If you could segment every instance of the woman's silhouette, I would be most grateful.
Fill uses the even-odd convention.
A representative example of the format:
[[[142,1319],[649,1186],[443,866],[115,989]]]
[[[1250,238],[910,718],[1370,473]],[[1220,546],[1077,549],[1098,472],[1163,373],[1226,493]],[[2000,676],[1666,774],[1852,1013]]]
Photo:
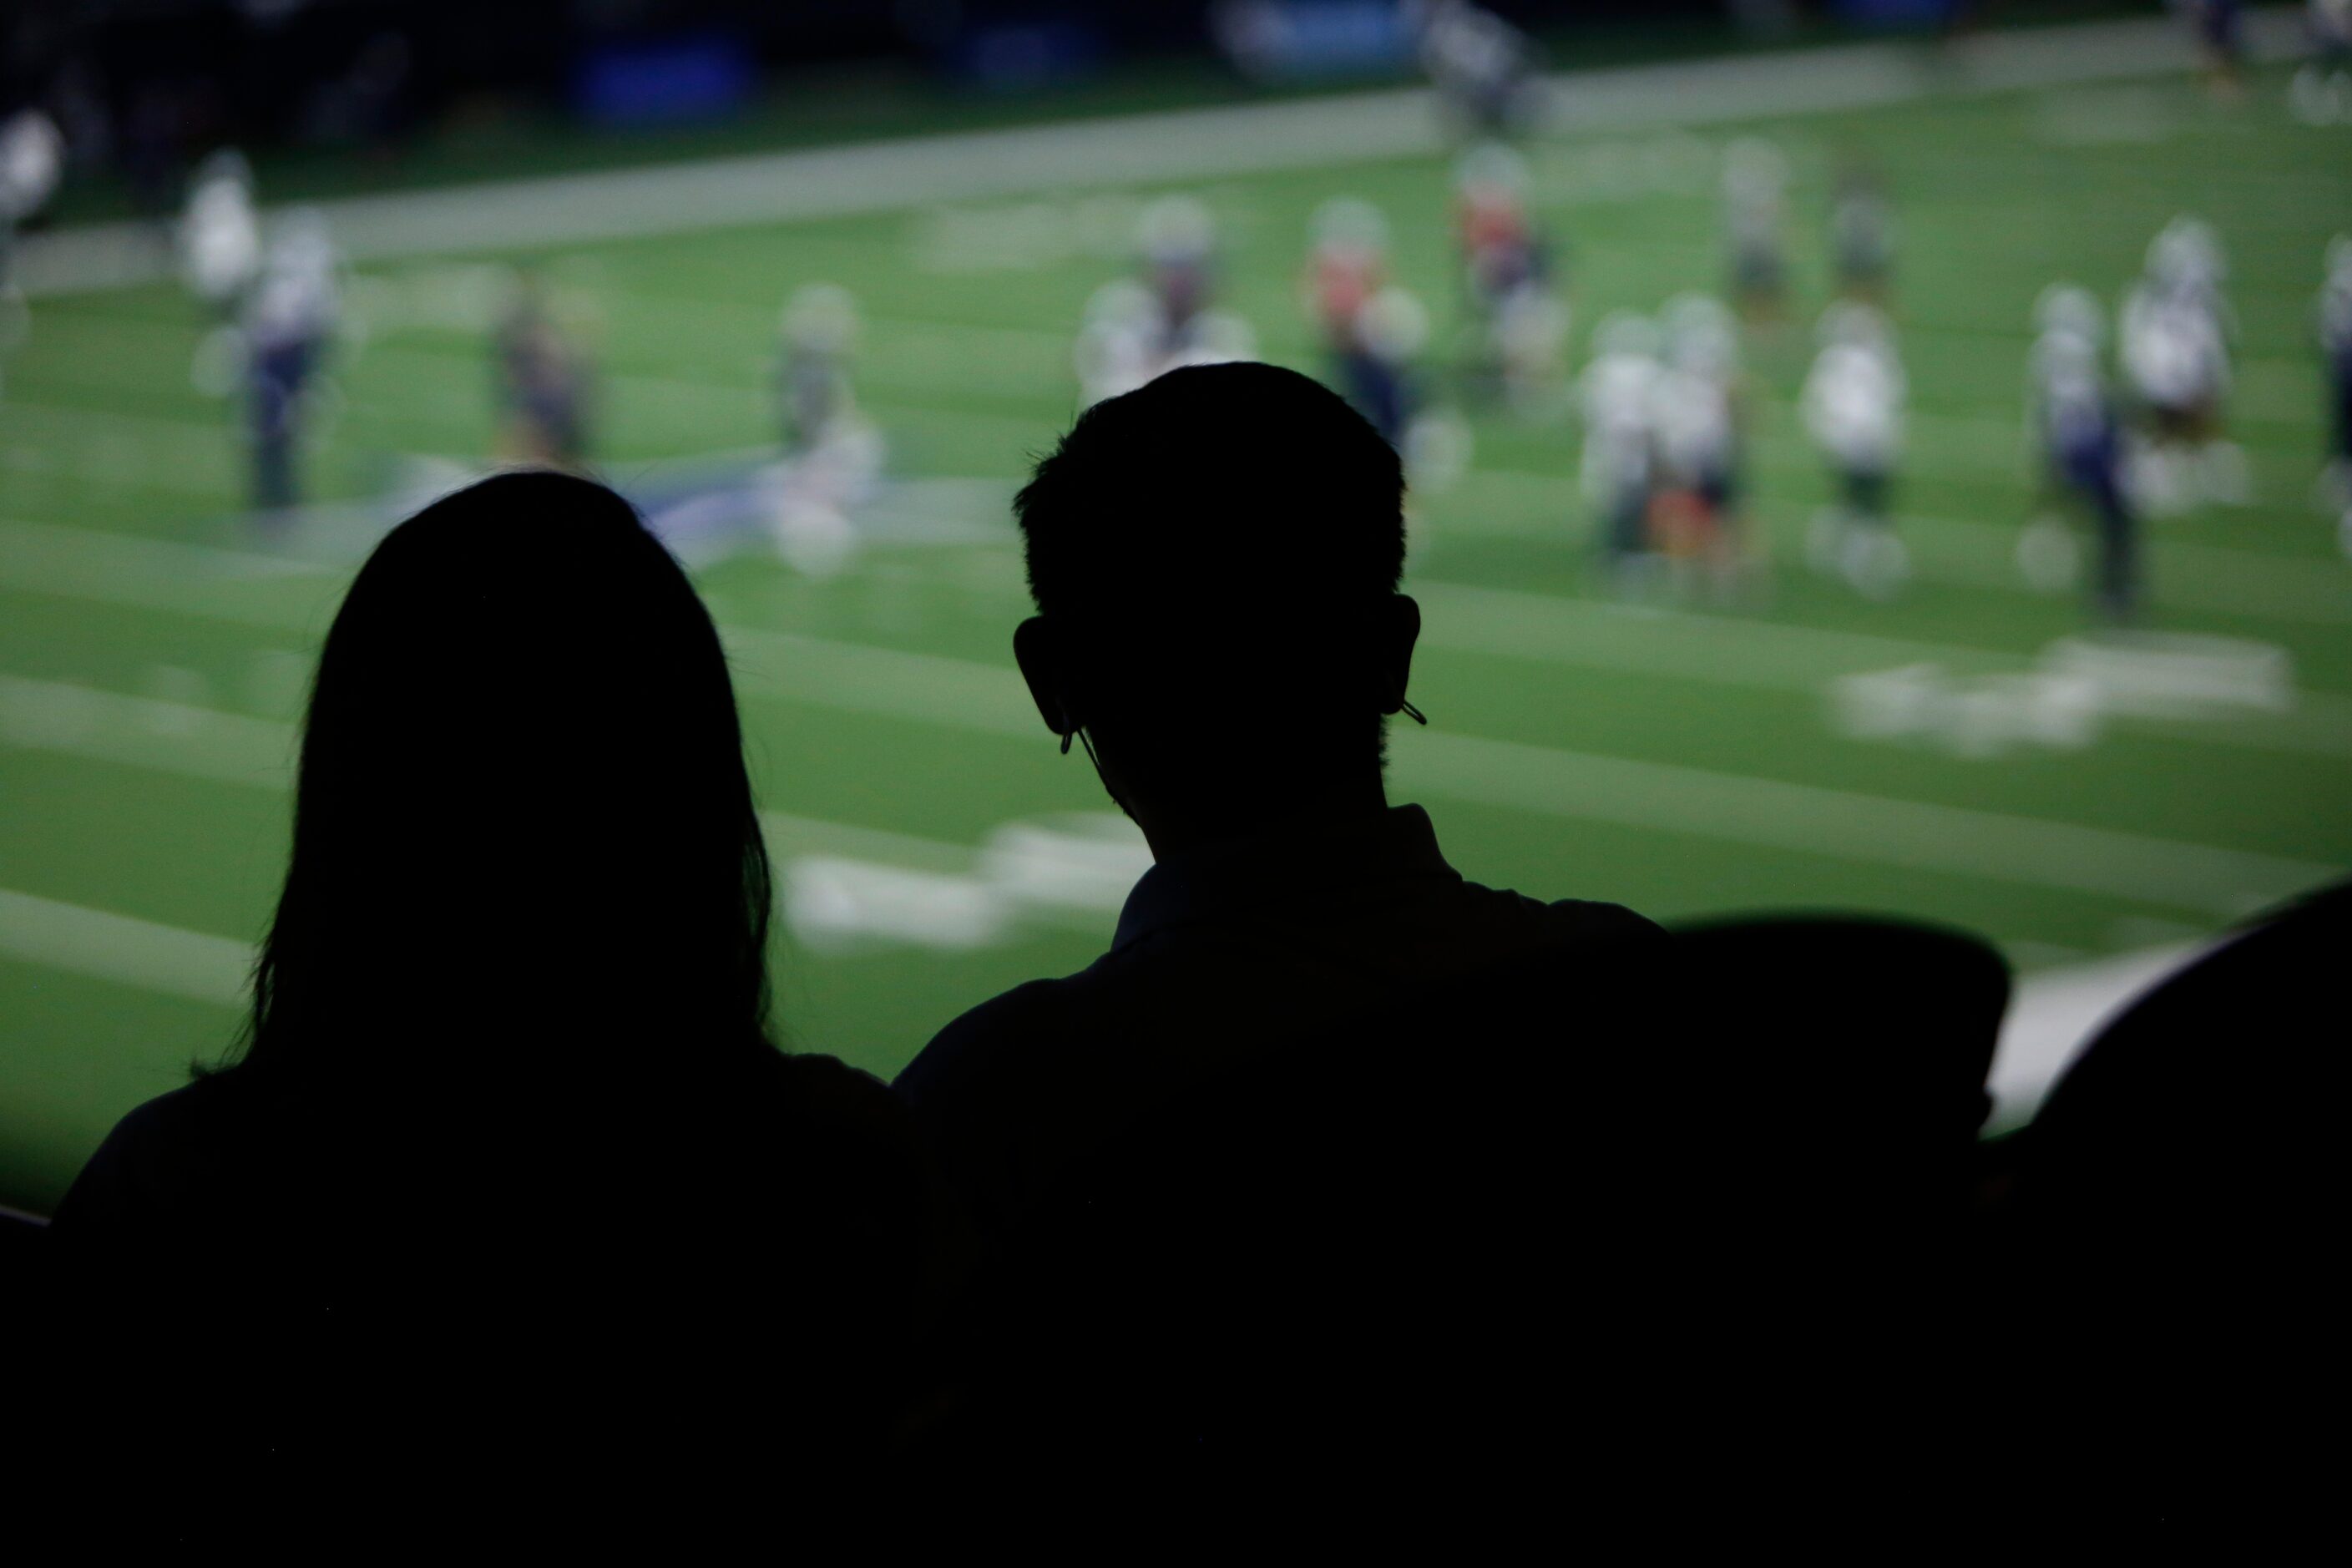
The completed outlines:
[[[725,657],[713,625],[680,569],[617,494],[576,477],[517,472],[443,498],[391,532],[355,578],[321,652],[300,755],[290,868],[255,973],[250,1018],[232,1058],[124,1119],[63,1203],[52,1233],[89,1323],[181,1347],[167,1373],[192,1446],[247,1445],[291,1475],[312,1455],[436,1453],[532,1468],[609,1462],[629,1471],[875,1454],[909,1391],[871,1369],[918,1334],[931,1230],[928,1180],[887,1089],[826,1058],[783,1055],[770,1038],[766,967],[771,889]]]

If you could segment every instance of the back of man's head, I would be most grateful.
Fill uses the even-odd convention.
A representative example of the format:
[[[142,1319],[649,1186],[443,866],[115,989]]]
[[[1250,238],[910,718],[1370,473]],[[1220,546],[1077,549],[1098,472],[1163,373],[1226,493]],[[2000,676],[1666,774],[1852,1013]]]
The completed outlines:
[[[1337,395],[1298,373],[1254,363],[1182,368],[1086,411],[1016,500],[1033,596],[1055,636],[1077,722],[1087,727],[1132,781],[1172,793],[1211,784],[1232,771],[1236,749],[1254,752],[1250,766],[1318,774],[1377,770],[1381,741],[1381,642],[1403,563],[1402,471],[1396,453]]]

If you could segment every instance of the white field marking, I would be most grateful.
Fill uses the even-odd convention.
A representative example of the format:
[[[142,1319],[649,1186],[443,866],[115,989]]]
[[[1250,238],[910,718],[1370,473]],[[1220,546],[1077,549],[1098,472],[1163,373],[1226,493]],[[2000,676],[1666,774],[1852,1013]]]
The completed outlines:
[[[237,1007],[243,999],[255,953],[251,944],[0,888],[0,952],[14,960],[225,1007]]]
[[[146,697],[136,697],[81,685],[0,674],[0,745],[81,756],[124,765],[233,784],[282,790],[289,784],[298,751],[298,731],[293,724]]]
[[[279,789],[289,786],[299,742],[297,725],[154,697],[134,696],[78,684],[0,675],[0,743],[78,755],[188,776]],[[979,849],[940,840],[771,811],[760,814],[762,828],[777,853],[868,859],[934,872],[965,872],[986,854],[1007,852],[992,839]],[[1099,829],[1051,831],[1057,818],[1027,824],[1011,849],[1052,862],[1079,857],[1102,837]],[[929,681],[940,675],[935,667],[881,665],[888,678]],[[1099,905],[1099,898],[1040,894],[1034,901]],[[974,670],[1002,680],[1007,673],[983,666],[963,666],[956,672],[968,679]],[[1045,733],[1033,710],[1022,733]],[[1046,872],[1023,875],[1042,887],[1052,879]],[[1057,852],[1046,837],[1067,840]]]
[[[2053,889],[2231,918],[2341,876],[2343,868],[2326,863],[1701,769],[1440,732],[1417,731],[1396,738],[1391,773],[1401,791],[1466,800],[1538,815],[1690,835],[1877,864]],[[294,749],[292,725],[63,683],[0,677],[0,742],[234,782],[284,787]],[[994,665],[756,633],[750,646],[734,645],[737,661],[780,666],[751,674],[751,689],[817,705],[885,714],[948,728],[1045,739],[1015,674]]]
[[[320,203],[346,254],[363,259],[553,245],[859,214],[1032,193],[1174,182],[1429,155],[1446,144],[1431,93],[1409,88],[1271,103],[1181,110],[467,185]],[[1880,43],[1563,74],[1550,79],[1552,133],[1711,124],[2181,72],[2194,64],[2184,28],[2154,18],[1989,35],[1933,50]],[[157,282],[173,275],[173,258],[146,225],[128,221],[54,231],[21,242],[17,268],[25,289],[37,296]],[[2304,47],[2296,17],[2261,12],[2245,18],[2249,52],[2255,59],[2290,58]]]
[[[2042,671],[1958,678],[1931,662],[1845,676],[1832,683],[1826,694],[1830,727],[1849,738],[1871,742],[1925,742],[1961,758],[1989,761],[2021,745],[2077,752],[2096,742],[2105,718],[2097,688],[2085,679]]]
[[[782,874],[781,909],[794,939],[814,952],[838,953],[880,941],[956,952],[1001,944],[1013,934],[1010,909],[976,879],[828,856],[803,856],[788,860]]]
[[[2025,1124],[2063,1071],[2104,1026],[2132,1001],[2210,948],[2210,943],[2189,942],[2161,946],[2112,957],[2043,970],[2025,976],[2017,986],[2004,1019],[1989,1082],[1995,1102],[1986,1131],[2003,1131]]]
[[[1402,796],[1426,794],[1559,817],[1699,837],[1953,876],[2033,886],[2235,918],[2344,875],[2336,865],[1968,808],[1865,795],[1839,789],[1435,731],[1413,731],[1391,738],[1391,775]]]
[[[740,689],[753,696],[866,713],[877,713],[952,728],[1042,741],[1048,732],[1013,667],[727,626],[720,630]]]
[[[929,864],[908,866],[903,848],[927,842],[820,824],[820,833],[794,837],[824,843],[860,845],[870,852],[866,858],[836,850],[782,856],[782,911],[795,938],[811,950],[845,952],[887,942],[942,951],[968,951],[1006,942],[1042,926],[1071,930],[1102,941],[1136,880],[1150,864],[1150,853],[1131,822],[1104,814],[1065,814],[1003,824],[992,829],[978,851],[941,844],[925,847]]]
[[[761,825],[779,868],[780,908],[794,934],[814,947],[829,950],[851,940],[886,939],[949,951],[987,945],[1039,924],[1102,934],[1105,910],[1115,910],[1149,858],[1086,815],[1003,825],[977,848],[882,830],[766,811]],[[127,696],[69,684],[0,676],[0,745],[56,752],[194,777],[281,790],[290,786],[298,738],[296,726],[169,700]],[[232,1006],[238,1001],[253,955],[242,943],[0,890],[0,953],[32,963]]]
[[[2001,651],[1417,579],[1408,585],[1424,610],[1423,647],[1559,666],[1613,670],[1737,688],[1811,692],[1847,676],[1923,663],[1984,676],[2031,670],[2030,657]],[[314,641],[350,569],[275,556],[52,525],[0,521],[0,588],[153,609],[293,633]],[[932,658],[730,625],[721,635],[744,649],[746,689],[828,706],[859,708],[862,685],[828,689],[819,670],[841,666],[834,650],[852,647],[874,657],[857,661],[868,672],[889,661],[908,679],[937,673],[947,689],[979,701],[1004,733],[1025,737],[1035,730],[1034,714],[996,676],[982,689],[966,662],[948,659],[945,670],[921,661]],[[2327,756],[2352,755],[2352,696],[2305,690],[2295,694],[2293,712],[2193,726],[2160,725],[2166,737],[2227,747]],[[1017,569],[990,579],[989,592],[1026,603]],[[289,595],[280,582],[303,583],[306,591]]]
[[[969,869],[973,856],[970,847],[911,835],[826,821],[772,811],[762,811],[758,816],[769,852],[779,860],[807,856],[877,862],[905,869],[945,875],[961,874]]]
[[[1406,585],[1424,611],[1423,647],[1758,689],[1813,692],[1843,679],[1901,667],[1933,665],[1969,676],[2032,675],[2038,658],[1979,648],[1500,589],[1414,580]],[[2154,731],[2171,739],[2237,748],[2334,757],[2352,756],[2352,696],[2306,690],[2292,692],[2289,712],[2256,711],[2219,723],[2157,725]]]

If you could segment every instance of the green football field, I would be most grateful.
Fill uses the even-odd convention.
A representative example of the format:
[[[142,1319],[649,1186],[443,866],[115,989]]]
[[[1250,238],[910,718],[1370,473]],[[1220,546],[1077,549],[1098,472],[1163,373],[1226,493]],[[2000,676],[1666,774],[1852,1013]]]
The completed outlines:
[[[1465,873],[1544,896],[1612,899],[1666,919],[1787,905],[1861,907],[1952,921],[1996,939],[2025,972],[2061,970],[2191,938],[2352,866],[2352,566],[2313,494],[2326,433],[2312,309],[2328,237],[2352,227],[2352,132],[2294,123],[2275,71],[2236,110],[2214,107],[2186,77],[1960,97],[1673,132],[1598,129],[1530,148],[1540,214],[1569,256],[1578,363],[1598,316],[1722,280],[1716,167],[1731,135],[1769,134],[1793,163],[1796,330],[1748,346],[1757,384],[1750,483],[1774,567],[1769,597],[1735,610],[1617,604],[1595,583],[1570,421],[1474,412],[1475,458],[1458,484],[1415,499],[1411,581],[1429,623],[1412,693],[1433,724],[1393,738],[1394,798],[1424,801]],[[890,477],[862,552],[824,577],[750,549],[698,571],[733,648],[756,773],[787,891],[777,995],[786,1037],[888,1075],[957,1012],[1024,978],[1071,971],[1100,950],[1135,859],[1081,756],[1059,757],[1012,670],[1008,637],[1026,602],[1004,497],[1076,409],[1070,345],[1087,295],[1120,272],[1130,203],[1096,188],[814,220],[357,264],[332,406],[309,465],[319,500],[358,503],[490,453],[490,263],[536,259],[598,326],[600,468],[627,487],[770,445],[776,311],[803,282],[846,284],[865,312],[858,396],[888,439]],[[281,541],[246,521],[236,410],[191,378],[205,321],[172,284],[41,295],[0,395],[0,1203],[46,1208],[114,1119],[229,1040],[243,952],[263,928],[284,860],[288,757],[308,658],[379,509],[328,509]],[[2150,642],[2121,649],[2095,639],[2079,595],[2029,586],[2014,551],[2036,495],[2021,410],[2032,300],[2061,276],[2116,300],[2159,226],[2181,210],[2209,218],[2227,241],[2241,335],[2230,426],[2250,458],[2253,500],[2152,522]],[[1903,223],[1895,308],[1912,391],[1911,437],[1895,502],[1916,575],[1893,603],[1869,603],[1805,565],[1805,527],[1827,489],[1792,407],[1826,279],[1821,235],[1838,158],[1861,150],[1885,174]],[[1250,320],[1267,359],[1318,368],[1297,285],[1312,209],[1339,193],[1378,202],[1394,225],[1394,270],[1448,323],[1455,310],[1447,158],[1433,154],[1195,181],[1223,232],[1223,304]],[[1199,571],[1244,567],[1251,542],[1200,519]],[[1280,747],[1279,726],[1251,734],[1204,700],[1199,723],[1223,745]]]

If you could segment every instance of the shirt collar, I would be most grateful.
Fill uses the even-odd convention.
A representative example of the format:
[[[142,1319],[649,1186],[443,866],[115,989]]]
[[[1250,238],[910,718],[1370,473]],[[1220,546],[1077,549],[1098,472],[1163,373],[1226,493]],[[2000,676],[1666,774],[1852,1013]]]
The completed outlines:
[[[1114,952],[1171,928],[1244,910],[1262,910],[1269,905],[1321,908],[1350,889],[1417,878],[1461,879],[1439,850],[1433,825],[1423,807],[1407,804],[1335,828],[1223,842],[1186,852],[1157,863],[1139,879],[1122,907],[1112,946]]]

